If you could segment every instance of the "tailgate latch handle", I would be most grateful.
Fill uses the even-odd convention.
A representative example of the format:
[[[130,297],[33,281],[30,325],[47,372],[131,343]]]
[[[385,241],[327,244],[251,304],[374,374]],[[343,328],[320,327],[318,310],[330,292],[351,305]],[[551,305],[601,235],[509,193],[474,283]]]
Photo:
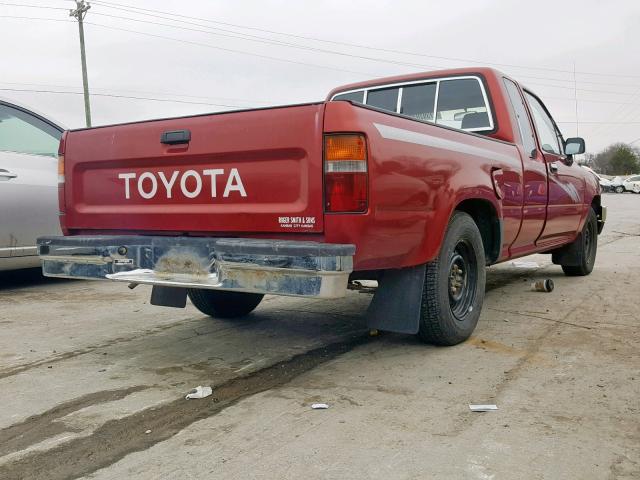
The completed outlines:
[[[172,145],[189,143],[191,138],[190,130],[177,130],[173,131],[167,131],[161,134],[161,143],[164,144]]]

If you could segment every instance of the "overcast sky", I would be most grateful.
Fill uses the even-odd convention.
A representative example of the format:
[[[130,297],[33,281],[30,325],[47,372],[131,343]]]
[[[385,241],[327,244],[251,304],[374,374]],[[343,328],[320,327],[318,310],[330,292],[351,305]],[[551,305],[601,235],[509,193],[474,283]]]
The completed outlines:
[[[498,67],[538,92],[567,137],[576,134],[573,71],[575,62],[577,85],[579,134],[586,138],[588,151],[595,152],[616,141],[631,142],[640,138],[640,0],[527,0],[305,1],[113,0],[92,2],[85,26],[90,89],[92,93],[163,99],[167,101],[92,96],[93,125],[229,109],[320,100],[335,86],[369,78],[452,67],[486,65]],[[76,4],[67,0],[0,0],[0,97],[12,99],[53,117],[69,128],[85,125],[82,95],[9,91],[4,89],[26,89],[81,93],[82,87],[77,24],[70,21],[67,10]],[[19,8],[6,3],[36,5],[50,8]],[[145,8],[137,13],[129,7]],[[184,15],[179,17],[160,12]]]

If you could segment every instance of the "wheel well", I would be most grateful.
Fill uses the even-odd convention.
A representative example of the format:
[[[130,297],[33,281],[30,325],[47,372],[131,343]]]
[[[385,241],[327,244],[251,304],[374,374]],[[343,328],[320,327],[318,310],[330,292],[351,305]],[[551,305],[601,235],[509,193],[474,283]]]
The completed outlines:
[[[487,265],[494,263],[499,258],[502,240],[501,224],[497,212],[492,204],[488,201],[480,199],[469,199],[462,202],[456,206],[455,210],[464,212],[470,215],[478,227],[482,238]]]

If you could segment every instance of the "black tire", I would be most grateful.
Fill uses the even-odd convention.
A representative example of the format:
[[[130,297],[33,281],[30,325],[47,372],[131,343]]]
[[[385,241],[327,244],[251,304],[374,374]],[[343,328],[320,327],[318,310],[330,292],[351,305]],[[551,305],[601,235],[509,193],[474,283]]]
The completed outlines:
[[[619,185],[617,186],[616,186],[614,190],[616,194],[617,193],[624,193],[625,190],[623,186]]]
[[[485,291],[486,274],[484,249],[481,234],[472,217],[465,213],[456,211],[450,221],[438,256],[434,261],[427,263],[422,301],[420,325],[418,336],[422,341],[438,345],[455,345],[469,338],[476,326],[481,312]]]
[[[188,289],[187,293],[193,304],[200,312],[215,318],[232,318],[241,317],[250,313],[259,305],[264,296],[263,294],[212,290],[206,289]]]
[[[561,265],[563,272],[568,276],[586,276],[592,272],[595,262],[597,250],[598,234],[597,217],[594,210],[591,207],[582,231],[571,246],[576,247],[580,253],[579,255],[581,259],[579,265]]]

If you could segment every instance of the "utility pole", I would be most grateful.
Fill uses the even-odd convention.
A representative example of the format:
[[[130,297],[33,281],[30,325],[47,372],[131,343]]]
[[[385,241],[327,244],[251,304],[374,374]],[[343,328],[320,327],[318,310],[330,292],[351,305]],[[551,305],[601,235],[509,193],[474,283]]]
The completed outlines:
[[[84,2],[86,0],[75,0],[77,8],[74,10],[70,10],[70,16],[78,19],[81,58],[83,81],[84,100],[85,108],[86,126],[91,128],[91,114],[89,92],[87,72],[84,35],[83,22],[87,12],[90,8],[90,4]]]
[[[578,109],[577,87],[576,74],[576,65],[574,60],[573,65],[573,72],[574,94],[575,109],[576,129],[576,136],[579,136],[579,130]]]

